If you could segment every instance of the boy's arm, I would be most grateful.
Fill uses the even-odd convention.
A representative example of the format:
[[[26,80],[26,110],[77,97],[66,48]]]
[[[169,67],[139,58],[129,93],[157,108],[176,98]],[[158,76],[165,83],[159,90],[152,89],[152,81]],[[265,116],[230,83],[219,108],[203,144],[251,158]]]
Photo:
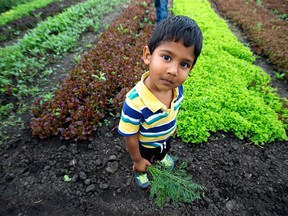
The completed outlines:
[[[147,160],[143,158],[142,157],[140,153],[139,146],[138,135],[136,134],[134,135],[125,137],[126,145],[131,158],[134,162],[134,169],[137,171],[141,172],[145,172],[146,166],[148,166],[152,164]]]

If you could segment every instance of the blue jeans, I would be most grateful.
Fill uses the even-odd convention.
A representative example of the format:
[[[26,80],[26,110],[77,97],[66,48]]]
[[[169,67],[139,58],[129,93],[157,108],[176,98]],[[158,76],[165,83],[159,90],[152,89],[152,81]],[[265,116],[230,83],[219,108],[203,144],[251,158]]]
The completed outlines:
[[[156,21],[157,23],[167,18],[168,16],[168,0],[154,0],[154,5],[156,9]]]

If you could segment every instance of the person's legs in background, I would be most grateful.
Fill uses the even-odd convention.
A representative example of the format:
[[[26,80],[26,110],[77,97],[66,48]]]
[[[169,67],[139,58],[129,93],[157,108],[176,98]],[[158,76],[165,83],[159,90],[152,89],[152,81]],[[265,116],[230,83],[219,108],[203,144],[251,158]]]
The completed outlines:
[[[154,0],[154,4],[156,11],[156,21],[157,23],[167,18],[168,16],[168,0]]]

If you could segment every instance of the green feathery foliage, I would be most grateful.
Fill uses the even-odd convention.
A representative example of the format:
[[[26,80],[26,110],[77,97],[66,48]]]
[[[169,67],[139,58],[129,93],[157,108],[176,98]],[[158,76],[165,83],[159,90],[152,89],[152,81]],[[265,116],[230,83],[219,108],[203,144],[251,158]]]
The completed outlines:
[[[150,197],[153,198],[156,194],[156,203],[158,207],[162,207],[165,203],[171,200],[176,207],[178,202],[191,202],[200,199],[200,195],[206,190],[206,187],[197,184],[192,182],[192,176],[187,174],[185,170],[186,164],[182,163],[178,168],[172,171],[164,167],[159,162],[155,165],[151,165],[146,168],[148,172],[152,175],[152,180],[150,180],[151,189],[150,190]]]

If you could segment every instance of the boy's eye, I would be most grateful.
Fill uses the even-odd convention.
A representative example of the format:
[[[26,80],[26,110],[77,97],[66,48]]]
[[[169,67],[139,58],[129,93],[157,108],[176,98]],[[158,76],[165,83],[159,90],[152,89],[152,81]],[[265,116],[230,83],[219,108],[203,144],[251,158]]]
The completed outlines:
[[[171,57],[167,55],[163,55],[162,57],[163,59],[168,61],[171,60]]]
[[[190,66],[188,63],[182,62],[181,65],[183,68],[189,68]]]

